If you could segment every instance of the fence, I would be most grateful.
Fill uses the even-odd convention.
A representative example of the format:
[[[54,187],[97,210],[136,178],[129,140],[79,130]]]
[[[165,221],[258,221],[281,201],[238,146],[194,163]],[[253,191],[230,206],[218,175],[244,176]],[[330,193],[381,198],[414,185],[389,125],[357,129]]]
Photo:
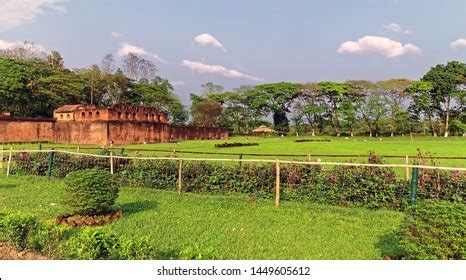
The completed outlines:
[[[237,162],[241,165],[243,163],[263,163],[274,164],[275,172],[275,202],[277,207],[280,207],[281,195],[281,174],[280,170],[282,166],[287,164],[309,166],[336,166],[359,167],[384,168],[403,168],[405,173],[405,179],[407,182],[411,179],[411,187],[409,200],[412,205],[416,199],[416,194],[419,178],[419,170],[443,170],[450,171],[465,172],[466,168],[450,167],[422,165],[408,164],[408,156],[405,157],[407,163],[403,164],[360,163],[344,162],[321,162],[285,160],[251,159],[214,158],[198,158],[176,157],[176,153],[173,157],[158,157],[136,156],[115,155],[113,150],[110,150],[108,155],[104,155],[79,152],[79,146],[77,152],[56,149],[46,150],[13,150],[13,147],[6,151],[8,154],[6,168],[6,176],[10,176],[13,162],[13,155],[21,153],[36,153],[47,154],[47,177],[51,176],[54,163],[54,158],[56,154],[65,154],[80,157],[88,157],[108,160],[108,169],[113,175],[115,172],[115,160],[122,160],[145,161],[157,160],[178,162],[177,186],[176,188],[179,194],[183,191],[183,162]],[[3,167],[4,154],[5,150],[0,149],[0,168]]]

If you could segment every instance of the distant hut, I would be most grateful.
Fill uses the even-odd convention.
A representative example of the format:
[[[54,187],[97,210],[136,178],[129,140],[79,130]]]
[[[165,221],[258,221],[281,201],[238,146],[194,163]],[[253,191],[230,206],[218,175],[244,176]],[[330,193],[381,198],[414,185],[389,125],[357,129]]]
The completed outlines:
[[[271,129],[264,125],[262,125],[257,128],[253,130],[252,131],[254,135],[269,135],[275,132],[275,130]]]

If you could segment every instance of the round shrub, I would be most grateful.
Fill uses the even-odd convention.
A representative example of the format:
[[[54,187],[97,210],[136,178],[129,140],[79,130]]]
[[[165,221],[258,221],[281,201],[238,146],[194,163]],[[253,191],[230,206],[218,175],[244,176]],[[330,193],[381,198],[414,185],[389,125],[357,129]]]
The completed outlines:
[[[113,233],[101,228],[85,228],[67,242],[61,249],[66,252],[65,256],[68,258],[82,260],[97,260],[116,259],[116,254],[120,246],[118,238]]]
[[[426,260],[441,259],[466,259],[466,205],[459,203],[453,203],[445,201],[429,200],[419,202],[409,210],[399,232],[401,253],[403,258],[410,259],[422,259]]]
[[[118,187],[109,172],[95,169],[89,169],[87,170],[71,172],[65,179],[65,202],[72,214],[89,215],[97,215],[109,212],[110,208],[114,203],[118,196]]]

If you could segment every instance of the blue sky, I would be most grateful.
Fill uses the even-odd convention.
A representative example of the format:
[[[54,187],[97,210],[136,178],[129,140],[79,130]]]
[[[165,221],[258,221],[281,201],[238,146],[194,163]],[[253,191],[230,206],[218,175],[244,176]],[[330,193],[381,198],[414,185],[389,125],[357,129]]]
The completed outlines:
[[[190,92],[199,92],[201,84],[211,81],[231,89],[240,85],[282,81],[307,82],[326,80],[344,81],[350,79],[379,80],[400,77],[418,79],[433,65],[451,60],[466,61],[466,0],[437,1],[408,0],[300,1],[245,0],[227,1],[200,0],[196,1],[169,0],[164,1],[56,0],[0,0],[0,48],[7,48],[10,43],[27,40],[35,42],[47,49],[60,51],[65,59],[66,66],[72,68],[100,64],[101,59],[106,53],[121,54],[133,50],[156,62],[160,75],[174,82],[176,92],[186,104]]]

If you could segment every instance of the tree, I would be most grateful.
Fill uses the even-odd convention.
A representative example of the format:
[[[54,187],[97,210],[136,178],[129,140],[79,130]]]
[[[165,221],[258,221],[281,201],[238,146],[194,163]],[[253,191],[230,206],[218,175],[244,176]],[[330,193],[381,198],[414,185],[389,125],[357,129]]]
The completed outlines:
[[[432,93],[433,87],[432,83],[424,81],[413,81],[407,89],[408,92],[412,94],[413,100],[410,109],[413,115],[417,118],[422,112],[428,120],[430,125],[432,135],[437,137],[437,134],[434,123],[434,118],[436,106]]]
[[[102,59],[100,68],[102,72],[104,75],[111,74],[115,71],[115,63],[114,58],[112,54],[106,54]]]
[[[339,117],[341,106],[343,101],[347,99],[351,93],[352,88],[349,84],[345,83],[341,83],[325,81],[318,83],[318,88],[321,92],[326,98],[329,105],[329,108],[336,136],[340,136],[341,132],[341,127]]]
[[[323,97],[323,95],[319,89],[317,84],[309,83],[301,85],[300,93],[295,101],[294,110],[296,116],[300,116],[307,120],[308,125],[311,131],[312,136],[315,136],[317,127],[319,121],[322,125],[323,119],[323,115],[327,110],[327,106]]]
[[[141,59],[140,56],[135,53],[131,52],[124,56],[122,61],[123,63],[123,68],[125,72],[126,75],[130,78],[137,81],[140,77],[140,63]]]
[[[89,104],[100,104],[102,101],[105,92],[104,87],[105,89],[105,81],[101,71],[97,65],[92,65],[87,68],[79,69],[75,70],[80,76],[84,80],[86,81],[87,86],[89,93],[88,92],[89,100]]]
[[[373,93],[368,95],[364,98],[359,101],[358,108],[361,114],[363,120],[367,126],[369,132],[369,136],[372,137],[374,131],[376,138],[379,134],[381,126],[381,122],[388,111],[385,100],[381,94]]]
[[[409,93],[406,90],[412,82],[407,79],[389,79],[391,80],[380,81],[376,83],[377,89],[385,98],[388,105],[390,136],[393,137],[396,129],[397,123],[396,118],[400,116],[400,112],[404,111],[405,107],[405,104],[409,101],[410,97]]]
[[[289,122],[286,114],[289,112],[289,107],[293,100],[298,96],[300,87],[299,84],[283,82],[278,83],[266,84],[255,86],[253,90],[252,90],[247,93],[248,104],[257,111],[264,113],[273,113],[274,127],[279,134],[287,134],[289,131]]]
[[[64,68],[64,63],[63,58],[59,52],[57,51],[53,51],[48,55],[47,56],[47,62],[52,69],[57,70],[63,70]]]
[[[197,103],[192,107],[193,124],[196,125],[208,127],[216,127],[222,112],[222,107],[220,103],[216,101],[210,100],[205,100]]]
[[[202,93],[207,96],[211,95],[212,94],[216,94],[224,92],[224,87],[220,85],[217,85],[212,82],[208,82],[202,85],[201,86],[203,90]]]
[[[450,115],[451,117],[453,101],[458,91],[464,90],[459,86],[463,83],[463,80],[466,75],[466,65],[456,61],[452,61],[444,65],[440,64],[433,67],[423,76],[422,81],[426,81],[431,83],[433,88],[431,93],[432,95],[432,102],[439,115],[444,117],[444,128],[445,132],[444,136],[448,138]]]

